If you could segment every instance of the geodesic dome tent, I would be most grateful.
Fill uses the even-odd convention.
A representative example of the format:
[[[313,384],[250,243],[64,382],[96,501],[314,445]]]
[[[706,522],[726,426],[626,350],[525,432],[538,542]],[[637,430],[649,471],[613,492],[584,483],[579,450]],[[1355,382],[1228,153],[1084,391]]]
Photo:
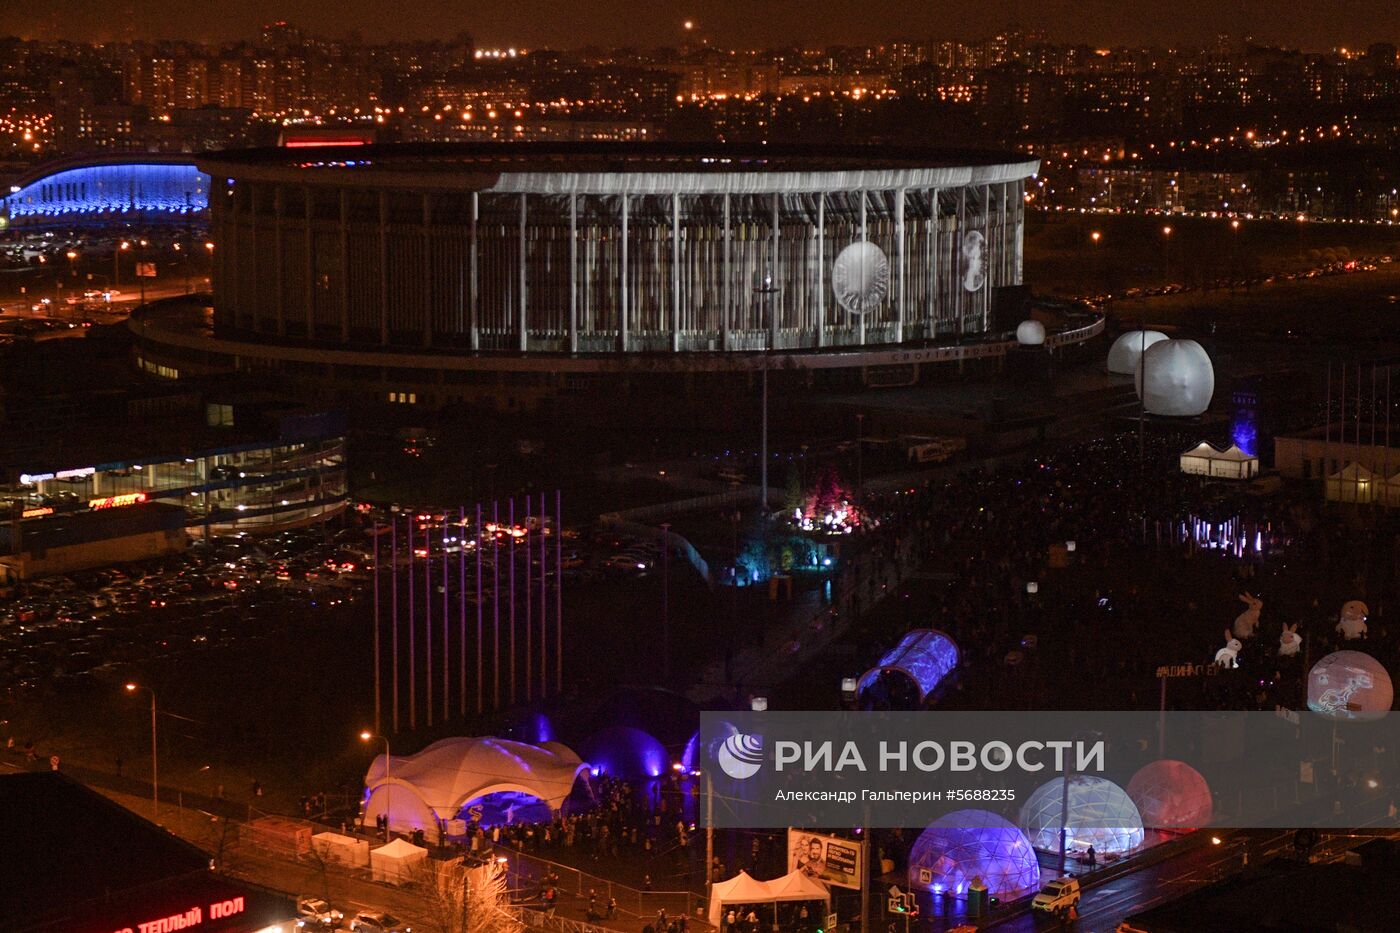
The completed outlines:
[[[922,888],[936,894],[965,895],[972,880],[980,878],[992,895],[1002,899],[1011,899],[1035,891],[1041,882],[1037,856],[1025,833],[1003,818],[987,810],[969,809],[947,814],[932,822],[920,835],[910,850],[908,878],[910,889]],[[931,881],[920,880],[925,871],[931,876]]]
[[[1308,676],[1307,703],[1309,709],[1336,719],[1353,719],[1358,720],[1378,718],[1390,710],[1394,697],[1391,677],[1383,665],[1370,655],[1358,651],[1344,650],[1327,655],[1315,664]]]
[[[1168,339],[1166,334],[1153,330],[1134,330],[1126,332],[1118,337],[1110,348],[1107,359],[1107,370],[1111,373],[1125,375],[1135,375],[1142,352],[1153,344]]]
[[[912,698],[914,707],[920,706],[959,662],[959,653],[956,643],[945,633],[931,629],[916,629],[907,633],[896,646],[881,657],[877,665],[862,675],[857,684],[857,694],[863,703],[875,700],[897,700],[902,694]]]
[[[434,830],[439,823],[457,818],[465,805],[495,795],[513,795],[538,801],[552,811],[557,811],[572,792],[576,781],[587,773],[587,766],[570,749],[556,742],[537,745],[491,737],[462,737],[439,740],[411,756],[375,757],[365,777],[364,820],[371,825],[381,814],[388,814],[392,831]]]
[[[1207,411],[1213,396],[1215,382],[1212,362],[1203,347],[1192,339],[1169,339],[1149,345],[1139,360],[1135,382],[1137,393],[1148,413],[1171,417],[1192,417]]]
[[[1158,829],[1191,829],[1207,825],[1214,810],[1210,789],[1204,777],[1190,765],[1178,760],[1163,759],[1146,764],[1134,774],[1127,787],[1127,794],[1137,807],[1144,827]]]
[[[654,736],[640,729],[622,726],[604,729],[590,736],[581,746],[585,757],[596,773],[629,780],[660,777],[669,767],[666,749]]]
[[[1042,323],[1031,318],[1020,323],[1016,330],[1016,339],[1018,344],[1022,346],[1040,346],[1044,344],[1046,339],[1046,329]]]
[[[1067,847],[1078,850],[1093,846],[1099,855],[1114,855],[1127,853],[1141,846],[1144,840],[1143,823],[1139,811],[1125,791],[1111,781],[1090,775],[1076,775],[1069,778],[1067,829]],[[1064,778],[1053,778],[1033,792],[1021,809],[1020,822],[1035,848],[1050,851],[1059,851],[1062,805],[1065,792]]]

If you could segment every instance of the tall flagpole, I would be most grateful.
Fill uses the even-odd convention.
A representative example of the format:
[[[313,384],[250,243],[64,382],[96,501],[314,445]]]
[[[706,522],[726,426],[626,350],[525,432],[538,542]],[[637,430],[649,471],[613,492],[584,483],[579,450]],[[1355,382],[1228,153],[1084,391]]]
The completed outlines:
[[[381,573],[379,539],[379,526],[377,522],[371,527],[374,538],[373,551],[374,568],[373,589],[374,611],[373,615],[374,633],[374,726],[377,733],[382,732],[381,633],[380,578]]]
[[[560,490],[556,489],[555,503],[556,549],[555,608],[556,612],[555,679],[555,695],[562,695],[562,674],[563,640],[562,632],[563,616],[562,587],[562,548],[563,528]]]
[[[514,532],[515,528],[515,502],[513,496],[509,501],[509,529],[507,542],[509,563],[509,598],[509,703],[513,706],[516,702],[517,679],[516,612],[516,553]]]
[[[416,711],[416,624],[414,590],[414,566],[416,542],[414,536],[415,515],[411,512],[407,521],[409,552],[409,561],[406,576],[408,587],[408,603],[409,681],[409,730],[417,730]]]
[[[525,577],[524,584],[525,592],[524,663],[524,698],[526,703],[531,702],[533,690],[533,619],[534,615],[531,554],[529,531],[529,515],[532,497],[527,492],[525,502],[525,515],[523,520],[528,534],[520,540],[524,542],[525,557],[524,564]]]
[[[499,709],[501,696],[500,657],[500,592],[499,543],[500,539],[499,520],[499,504],[497,499],[493,505],[493,563],[493,709]]]
[[[541,627],[539,632],[540,648],[539,666],[540,676],[539,694],[542,701],[548,695],[547,648],[548,611],[547,588],[547,558],[548,543],[545,533],[545,515],[547,508],[545,492],[541,492],[540,497],[540,608]],[[557,565],[554,572],[559,573]]]
[[[442,722],[447,723],[450,718],[450,622],[449,599],[449,572],[448,555],[446,546],[449,512],[444,509],[442,536],[442,568],[441,583],[443,591],[442,602],[442,655],[443,661],[442,678]]]
[[[467,714],[467,664],[466,611],[466,563],[465,559],[466,531],[465,507],[459,507],[459,653],[460,657],[459,672],[459,716],[464,720]]]
[[[424,577],[425,587],[423,597],[425,616],[425,640],[426,652],[425,679],[425,698],[426,726],[431,727],[434,721],[433,679],[435,674],[433,658],[432,584],[431,579],[432,560],[431,555],[431,518],[424,522]]]
[[[475,545],[476,607],[476,656],[477,710],[478,714],[484,713],[484,644],[483,640],[484,630],[484,607],[482,591],[482,552],[485,546],[482,537],[482,512],[480,502],[475,507],[475,526],[473,530]]]
[[[393,732],[398,733],[400,724],[399,705],[399,636],[397,542],[398,514],[391,513],[391,600],[392,666],[391,671]]]

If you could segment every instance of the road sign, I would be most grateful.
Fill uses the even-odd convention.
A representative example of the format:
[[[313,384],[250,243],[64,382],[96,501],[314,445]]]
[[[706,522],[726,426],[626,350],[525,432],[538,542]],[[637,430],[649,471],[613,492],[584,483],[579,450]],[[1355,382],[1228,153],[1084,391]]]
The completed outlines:
[[[835,913],[829,913],[825,919],[825,931],[834,931],[839,922],[838,915]]]
[[[896,886],[892,885],[889,889],[888,893],[887,908],[887,913],[901,914],[906,913],[908,909],[911,897]]]
[[[927,868],[918,868],[918,880],[921,885],[931,885],[933,881],[933,874],[931,869]]]

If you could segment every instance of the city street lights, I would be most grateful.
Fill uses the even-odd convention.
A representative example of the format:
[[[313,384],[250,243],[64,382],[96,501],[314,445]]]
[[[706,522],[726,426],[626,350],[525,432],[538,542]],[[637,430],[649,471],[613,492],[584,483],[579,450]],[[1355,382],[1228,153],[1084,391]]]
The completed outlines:
[[[150,695],[152,781],[153,820],[158,820],[158,755],[157,732],[157,706],[156,695],[151,688],[142,686],[133,682],[128,682],[125,686],[126,691],[132,694],[143,690]]]
[[[119,259],[121,252],[129,250],[131,246],[130,241],[123,240],[118,243],[113,255],[113,286],[119,285]]]
[[[377,737],[383,741],[385,750],[385,791],[386,795],[384,837],[387,844],[390,838],[390,817],[392,812],[391,801],[392,786],[391,777],[391,757],[390,746],[388,738],[382,734],[378,735],[365,729],[359,736],[362,741],[368,742]]]

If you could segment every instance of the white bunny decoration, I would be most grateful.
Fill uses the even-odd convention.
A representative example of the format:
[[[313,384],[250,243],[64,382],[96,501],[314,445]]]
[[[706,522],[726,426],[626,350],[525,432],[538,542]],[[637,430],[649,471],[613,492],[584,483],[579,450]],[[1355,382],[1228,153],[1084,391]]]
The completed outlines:
[[[1249,607],[1235,619],[1233,625],[1233,633],[1236,638],[1243,639],[1248,639],[1253,637],[1260,620],[1260,614],[1263,604],[1262,600],[1247,592],[1237,597]]]
[[[1214,664],[1219,667],[1234,668],[1238,667],[1237,657],[1243,645],[1237,638],[1233,637],[1229,628],[1225,629],[1226,646],[1218,650],[1214,659]]]
[[[1282,657],[1292,657],[1297,655],[1300,649],[1302,638],[1296,633],[1297,623],[1284,625],[1280,637],[1278,655]]]

